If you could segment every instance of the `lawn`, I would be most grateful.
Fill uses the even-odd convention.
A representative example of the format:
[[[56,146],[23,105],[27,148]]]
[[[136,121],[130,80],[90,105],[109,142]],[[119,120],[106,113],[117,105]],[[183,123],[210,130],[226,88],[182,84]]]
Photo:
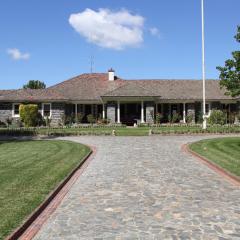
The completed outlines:
[[[240,176],[240,137],[225,137],[227,138],[210,139],[197,142],[190,145],[190,149],[201,155],[231,173],[237,176]]]
[[[0,239],[2,239],[11,233],[12,230],[20,225],[27,216],[37,207],[41,204],[46,197],[82,160],[90,151],[89,148],[80,144],[66,141],[0,141]]]

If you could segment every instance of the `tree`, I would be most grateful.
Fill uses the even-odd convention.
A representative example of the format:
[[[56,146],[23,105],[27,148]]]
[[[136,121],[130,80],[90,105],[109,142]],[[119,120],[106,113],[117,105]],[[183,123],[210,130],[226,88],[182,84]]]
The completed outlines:
[[[25,89],[45,89],[46,87],[45,83],[38,80],[30,80],[27,84],[22,87]]]
[[[225,61],[225,66],[223,67],[217,67],[217,68],[220,72],[220,84],[221,88],[225,87],[227,91],[226,92],[225,94],[234,97],[240,96],[240,51],[235,51],[232,54],[233,59],[229,59]],[[237,33],[235,36],[236,41],[240,43],[240,26],[238,26],[237,29]]]

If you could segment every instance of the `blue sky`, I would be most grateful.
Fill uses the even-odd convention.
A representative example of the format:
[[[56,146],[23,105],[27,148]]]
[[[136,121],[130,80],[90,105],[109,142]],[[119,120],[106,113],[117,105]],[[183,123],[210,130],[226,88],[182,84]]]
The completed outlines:
[[[45,0],[38,1],[28,0],[9,0],[0,2],[0,89],[6,89],[19,88],[30,79],[42,80],[49,86],[80,74],[90,72],[90,56],[94,54],[94,72],[105,72],[112,66],[115,70],[117,75],[127,79],[174,78],[189,78],[194,79],[201,78],[201,23],[200,0],[174,0],[162,1],[150,0],[146,1],[128,0],[53,0],[49,1]],[[223,65],[224,61],[230,57],[230,53],[239,47],[233,38],[237,26],[240,22],[240,0],[205,0],[206,34],[206,64],[207,78],[218,78],[217,65]]]

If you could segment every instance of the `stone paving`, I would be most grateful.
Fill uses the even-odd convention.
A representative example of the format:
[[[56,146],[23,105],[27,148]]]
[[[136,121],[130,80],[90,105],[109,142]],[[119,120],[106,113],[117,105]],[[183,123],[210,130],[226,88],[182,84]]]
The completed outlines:
[[[43,226],[39,233],[35,236],[35,240],[56,240],[65,239],[98,240],[105,239],[128,240],[139,239],[143,240],[182,239],[217,239],[221,240],[228,239],[240,239],[240,188],[230,183],[194,158],[181,151],[181,144],[201,139],[207,137],[177,136],[152,136],[150,137],[72,137],[64,138],[97,147],[97,154],[84,173],[76,182],[58,208]]]

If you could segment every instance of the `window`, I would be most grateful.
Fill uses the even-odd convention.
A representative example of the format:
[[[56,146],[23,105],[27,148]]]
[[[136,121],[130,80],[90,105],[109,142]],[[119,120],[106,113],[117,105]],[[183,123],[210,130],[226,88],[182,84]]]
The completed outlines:
[[[20,104],[16,103],[14,103],[13,106],[13,115],[12,113],[13,117],[19,117],[20,116],[19,111]]]
[[[49,103],[43,103],[42,106],[42,113],[43,117],[51,117],[51,104]]]

